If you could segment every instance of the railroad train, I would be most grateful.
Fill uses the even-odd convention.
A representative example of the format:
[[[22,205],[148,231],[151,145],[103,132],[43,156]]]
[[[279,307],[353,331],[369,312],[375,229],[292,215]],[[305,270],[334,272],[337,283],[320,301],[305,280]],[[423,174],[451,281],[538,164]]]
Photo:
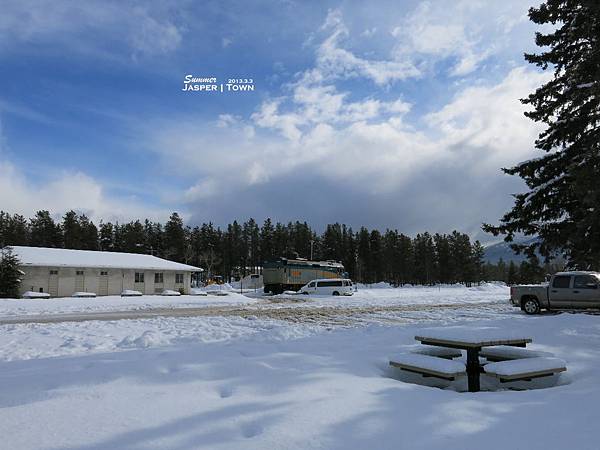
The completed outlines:
[[[335,261],[312,261],[304,259],[297,259],[279,258],[274,260],[264,262],[263,269],[264,293],[280,294],[287,290],[292,290],[297,291],[303,286],[313,280],[327,278],[347,278],[347,274],[342,264]]]

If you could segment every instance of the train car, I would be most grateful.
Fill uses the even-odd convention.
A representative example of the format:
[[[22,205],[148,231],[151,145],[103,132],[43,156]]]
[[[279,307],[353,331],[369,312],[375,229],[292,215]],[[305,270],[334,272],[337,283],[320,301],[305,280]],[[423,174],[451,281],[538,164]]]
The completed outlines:
[[[344,267],[341,263],[333,261],[311,261],[303,259],[295,259],[279,258],[272,261],[268,261],[264,263],[263,270],[264,292],[269,293],[278,294],[282,293],[286,290],[292,290],[297,291],[303,286],[309,282],[316,279],[333,278],[343,278],[347,277]]]

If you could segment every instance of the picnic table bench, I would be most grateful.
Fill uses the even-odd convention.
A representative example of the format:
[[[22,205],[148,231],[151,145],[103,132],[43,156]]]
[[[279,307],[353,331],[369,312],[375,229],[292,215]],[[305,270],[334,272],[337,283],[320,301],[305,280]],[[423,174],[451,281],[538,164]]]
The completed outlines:
[[[488,347],[484,348],[480,351],[480,355],[489,361],[494,362],[542,357],[549,357],[554,356],[550,353],[541,351],[537,351],[524,348],[507,346],[495,346],[493,347]]]
[[[452,360],[444,359],[439,357],[413,353],[407,353],[394,356],[390,360],[390,365],[405,371],[420,374],[426,377],[433,377],[440,378],[445,380],[452,381],[458,376],[465,374],[465,364],[461,362]]]
[[[458,349],[454,349],[450,348],[425,345],[419,345],[414,348],[410,350],[411,353],[437,357],[439,358],[450,359],[456,358],[462,356],[462,352]]]
[[[557,358],[547,357],[535,357],[533,358],[517,359],[487,364],[484,368],[486,374],[496,377],[502,382],[506,382],[522,380],[530,381],[531,379],[549,376],[562,372],[566,370],[565,362]]]

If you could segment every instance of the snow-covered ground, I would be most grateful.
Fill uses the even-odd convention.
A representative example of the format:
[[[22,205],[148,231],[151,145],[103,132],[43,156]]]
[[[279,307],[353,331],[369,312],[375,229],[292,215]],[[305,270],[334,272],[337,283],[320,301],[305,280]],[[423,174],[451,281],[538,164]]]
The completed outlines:
[[[501,327],[533,337],[532,348],[550,352],[567,361],[568,371],[557,379],[531,383],[536,389],[515,392],[497,384],[502,390],[472,394],[449,389],[415,385],[387,365],[387,356],[411,347],[421,325],[356,327],[347,329],[317,330],[301,325],[277,324],[239,318],[240,324],[216,317],[210,324],[194,319],[180,324],[188,333],[206,336],[205,342],[182,340],[168,346],[150,336],[123,342],[123,351],[90,354],[86,348],[75,348],[74,355],[45,359],[42,346],[38,359],[4,362],[0,366],[0,429],[5,449],[265,449],[400,449],[503,449],[598,449],[596,409],[600,398],[600,317],[591,315],[567,314],[530,317],[515,313],[497,319],[466,323],[470,327],[481,325]],[[119,324],[99,321],[96,333],[111,336]],[[123,322],[134,337],[148,324]],[[17,339],[15,346],[24,345]]]
[[[76,298],[70,297],[46,299],[0,299],[0,318],[5,318],[24,315],[43,315],[64,313],[114,311],[143,310],[157,308],[189,308],[193,307],[252,304],[258,300],[234,292],[230,292],[225,296],[210,295],[206,296],[193,296],[189,295],[175,296],[151,296],[147,295],[134,297],[106,296],[91,298]]]
[[[509,289],[504,284],[487,283],[469,288],[461,286],[387,288],[369,287],[360,288],[353,296],[347,297],[290,295],[264,296],[260,290],[247,292],[243,295],[234,291],[227,291],[227,296],[193,296],[185,295],[176,297],[160,296],[151,296],[129,297],[111,296],[91,298],[18,299],[0,299],[0,319],[26,315],[43,315],[64,313],[139,310],[158,308],[191,308],[230,305],[251,305],[259,302],[288,307],[334,307],[338,306],[353,307],[386,306],[412,304],[432,304],[482,303],[500,301],[506,301],[509,297]]]
[[[310,298],[306,303],[278,298],[269,308],[289,303],[302,319],[309,311],[332,310],[348,315],[343,302],[382,306],[381,311],[336,324],[326,320],[276,320],[258,313],[264,299],[241,306],[252,315],[216,317],[161,317],[150,319],[6,325],[0,327],[0,431],[3,437],[2,448],[19,449],[347,449],[503,449],[598,449],[595,411],[600,400],[600,316],[584,314],[527,316],[506,304],[507,288],[495,286],[441,288],[363,289],[353,298]],[[491,378],[481,384],[491,392],[465,393],[462,378],[451,384],[404,374],[388,367],[388,357],[415,346],[414,336],[423,328],[442,327],[447,324],[467,327],[490,326],[534,338],[530,348],[551,353],[567,362],[568,371],[560,376],[527,383],[501,385]],[[77,308],[91,299],[64,299],[68,307]],[[384,307],[410,305],[401,315]],[[235,301],[236,297],[215,297],[215,301]],[[530,387],[525,391],[508,390],[512,387]],[[112,299],[101,306],[110,310]],[[208,296],[193,301],[210,302]],[[63,306],[50,311],[66,311]]]

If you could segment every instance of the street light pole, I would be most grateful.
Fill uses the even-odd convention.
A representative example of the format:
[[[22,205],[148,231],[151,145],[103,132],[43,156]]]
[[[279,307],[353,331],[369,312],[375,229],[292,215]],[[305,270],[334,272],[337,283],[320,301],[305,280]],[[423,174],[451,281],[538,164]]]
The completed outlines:
[[[310,259],[312,262],[313,258],[313,248],[314,240],[311,239],[310,242]]]

